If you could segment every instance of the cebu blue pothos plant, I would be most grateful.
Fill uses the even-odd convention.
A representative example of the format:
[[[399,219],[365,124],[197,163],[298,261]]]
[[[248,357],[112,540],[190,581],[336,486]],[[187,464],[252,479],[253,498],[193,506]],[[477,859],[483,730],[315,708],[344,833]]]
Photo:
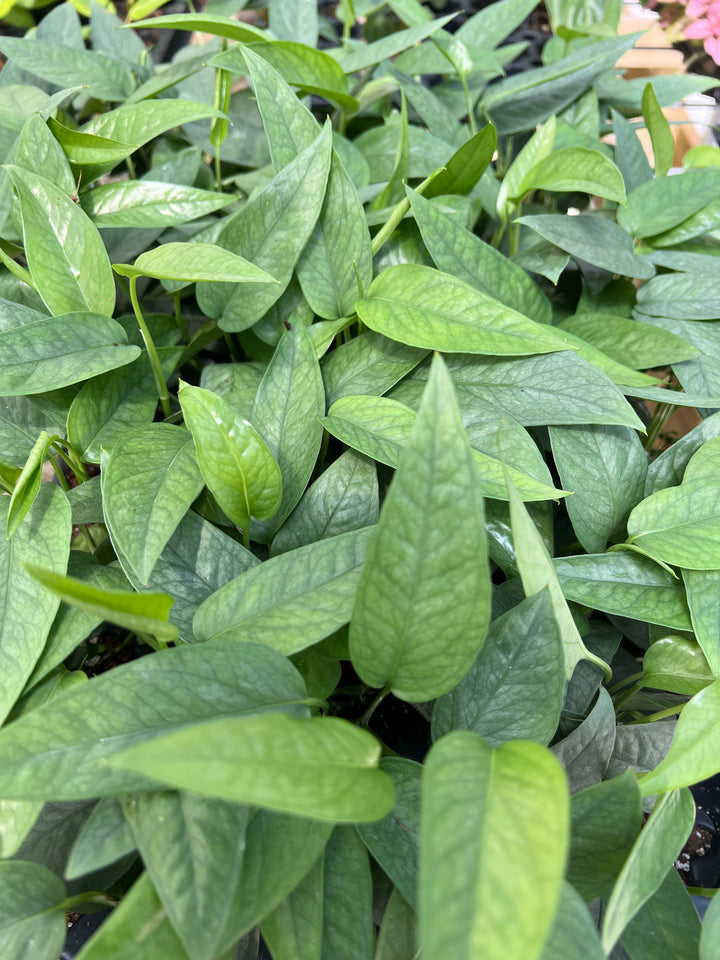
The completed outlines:
[[[83,960],[218,960],[257,956],[260,931],[273,960],[528,960],[718,956],[720,909],[709,908],[704,932],[674,864],[694,822],[690,785],[720,771],[720,196],[720,150],[692,151],[679,175],[668,177],[674,146],[660,107],[708,84],[694,75],[626,82],[613,65],[638,38],[616,35],[620,4],[554,3],[544,67],[504,78],[522,45],[502,42],[531,12],[535,0],[502,0],[453,27],[413,0],[341,3],[339,35],[304,2],[271,2],[267,29],[214,13],[158,17],[152,25],[213,36],[155,67],[138,35],[96,4],[84,29],[71,3],[55,7],[26,38],[0,38],[6,63],[0,74],[0,475],[4,531],[0,541],[0,952],[4,960],[58,960],[69,910],[115,909],[80,953]],[[663,427],[673,408],[695,408],[699,425],[672,444]],[[653,142],[652,170],[629,118],[642,116]],[[40,482],[48,463],[58,482]]]

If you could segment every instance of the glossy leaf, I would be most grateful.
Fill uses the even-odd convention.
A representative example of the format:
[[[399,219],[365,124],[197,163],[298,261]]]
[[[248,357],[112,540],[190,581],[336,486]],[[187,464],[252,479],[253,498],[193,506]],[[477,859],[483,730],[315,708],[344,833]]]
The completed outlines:
[[[23,240],[29,269],[36,287],[50,311],[59,314],[75,311],[89,311],[111,316],[115,302],[115,290],[108,256],[96,228],[84,212],[49,180],[18,167],[7,165],[6,169],[11,179],[20,203],[23,227]]]
[[[353,314],[359,284],[361,289],[367,289],[372,279],[372,258],[369,235],[362,206],[354,186],[337,154],[332,154],[324,200],[316,223],[298,264],[298,277],[304,293],[314,312],[323,317],[333,319]],[[317,121],[264,58],[245,48],[243,55],[248,65],[264,126],[275,170],[282,170],[303,150],[309,147],[319,132]]]
[[[600,687],[596,702],[584,720],[563,739],[555,742],[551,748],[553,753],[562,763],[565,768],[571,793],[585,789],[599,782],[605,777],[614,747],[616,733],[614,708],[610,697],[605,687]]]
[[[562,350],[563,346],[536,323],[492,297],[447,274],[421,266],[405,264],[388,268],[374,280],[367,298],[357,302],[358,314],[363,322],[378,333],[412,346],[451,352],[478,353],[505,356],[545,353]]]
[[[113,757],[109,762],[115,767],[198,792],[315,819],[352,822],[379,819],[393,806],[392,781],[378,768],[380,745],[371,734],[339,718],[297,718],[284,713],[266,713],[258,716],[215,720],[138,744]]]
[[[530,227],[545,239],[579,259],[614,273],[646,279],[654,276],[655,268],[647,260],[635,254],[632,239],[629,234],[615,223],[597,215],[583,214],[574,216],[554,214],[519,217],[518,222]]]
[[[482,175],[490,162],[497,143],[497,136],[492,124],[487,124],[484,128],[467,140],[445,164],[445,168],[428,186],[423,195],[428,199],[446,194],[466,195],[471,191]]]
[[[662,110],[651,84],[648,83],[643,93],[642,102],[642,111],[646,127],[650,136],[654,159],[655,177],[662,177],[666,175],[672,166],[675,149],[675,143],[669,123],[663,114]]]
[[[367,397],[343,397],[330,408],[328,416],[322,419],[322,423],[329,432],[355,449],[380,462],[396,468],[416,421],[415,411],[389,398]],[[472,455],[478,471],[483,495],[504,500],[507,496],[501,462],[496,457],[474,449]],[[548,483],[537,480],[514,466],[509,466],[509,471],[523,498],[530,500],[553,499],[563,494]],[[520,464],[520,452],[517,448],[509,456]]]
[[[629,541],[659,560],[691,570],[720,569],[720,516],[717,505],[717,489],[714,482],[700,479],[658,491],[638,504],[631,513],[628,520]]]
[[[219,116],[219,112],[207,104],[183,99],[161,98],[163,99],[148,99],[135,103],[126,103],[114,110],[98,114],[81,127],[81,132],[119,141],[139,147],[161,134],[177,126],[206,118]],[[159,18],[155,18],[155,22],[159,24]]]
[[[329,635],[349,620],[372,528],[364,528],[304,546],[266,561],[225,584],[200,605],[193,621],[193,632],[198,640],[222,638],[260,643],[288,655],[303,649]]]
[[[132,362],[140,355],[140,348],[128,345],[124,329],[115,321],[95,313],[81,312],[52,317],[46,317],[40,314],[21,324],[6,326],[0,333],[0,396],[12,396],[44,393],[103,373]]]
[[[625,203],[625,188],[621,173],[615,165],[601,151],[578,147],[568,147],[556,150],[537,162],[528,172],[523,179],[521,188],[523,192],[540,189],[545,191],[582,192],[603,197],[621,204]]]
[[[273,539],[271,553],[275,555],[328,538],[375,524],[378,518],[379,508],[378,481],[374,463],[368,458],[349,449],[329,466],[308,489],[293,512]]]
[[[377,687],[388,685],[397,697],[415,701],[428,700],[452,688],[468,670],[485,637],[489,615],[490,588],[482,492],[471,450],[462,426],[451,383],[443,362],[436,356],[418,415],[382,508],[361,575],[350,630],[350,650],[354,667],[365,683]],[[460,497],[468,509],[460,525],[454,507]],[[454,601],[450,608],[445,600],[450,594]]]
[[[427,355],[427,351],[408,346],[382,336],[372,331],[368,331],[340,346],[324,358],[321,366],[328,407],[343,396],[365,394],[382,395],[416,367]]]
[[[169,921],[166,909],[159,898],[148,873],[144,871],[123,898],[120,904],[85,945],[78,955],[79,960],[120,960],[129,948],[137,960],[151,960],[161,956],[167,960],[191,960]]]
[[[97,227],[129,227],[142,228],[180,224],[208,214],[230,204],[234,199],[228,196],[181,185],[161,183],[146,180],[102,185],[94,188],[82,197],[82,207]]]
[[[699,352],[696,347],[671,332],[640,321],[607,314],[579,313],[559,323],[559,327],[583,339],[614,359],[635,369],[644,369],[663,366],[697,357]]]
[[[199,467],[205,481],[223,510],[238,527],[247,528],[251,517],[266,519],[274,515],[280,505],[282,493],[282,481],[278,465],[261,437],[247,420],[240,419],[222,398],[205,389],[182,384],[179,394],[179,398],[186,424],[194,438]]]
[[[720,170],[688,171],[677,177],[663,177],[642,183],[628,195],[626,207],[618,211],[618,223],[634,236],[642,238],[660,234],[677,226],[720,196]]]
[[[719,318],[718,295],[720,288],[720,282],[717,277],[712,275],[705,276],[672,273],[658,276],[642,286],[638,292],[638,308],[641,313],[667,317],[672,317],[682,320],[713,320]]]
[[[203,480],[197,464],[192,437],[185,431],[167,424],[152,424],[120,439],[115,443],[102,469],[102,490],[104,518],[119,559],[142,584],[147,585],[156,562],[180,521],[203,487]]]
[[[42,479],[42,468],[52,441],[47,433],[42,431],[31,452],[26,463],[16,481],[14,487],[7,515],[7,540],[11,538],[27,514],[39,492]]]
[[[99,676],[23,716],[0,732],[1,787],[4,798],[48,798],[48,783],[52,783],[52,796],[56,799],[83,799],[157,787],[156,780],[111,769],[105,760],[130,745],[186,726],[199,725],[221,714],[232,716],[278,709],[306,715],[304,684],[293,666],[275,652],[255,646],[240,646],[217,641],[210,645],[169,649],[128,663]]]
[[[532,740],[547,746],[555,733],[560,718],[565,684],[560,633],[552,608],[549,591],[544,590],[523,601],[491,624],[483,647],[470,670],[455,688],[436,701],[432,716],[432,735],[435,740],[454,729],[468,729],[480,735],[492,748],[511,740]]]
[[[229,921],[245,848],[245,834],[249,813],[248,807],[183,792],[159,791],[136,795],[125,800],[125,811],[144,864],[163,903],[173,927],[194,960],[214,960],[222,948],[224,930]]]
[[[205,314],[218,320],[222,329],[237,331],[245,330],[263,316],[288,286],[295,266],[312,233],[321,209],[329,172],[331,153],[330,128],[326,127],[316,139],[283,168],[266,188],[246,203],[237,214],[226,223],[217,238],[218,244],[232,251],[240,251],[260,269],[267,269],[280,283],[258,289],[212,284],[198,288],[198,301]]]
[[[618,875],[629,854],[642,825],[642,809],[640,792],[633,772],[628,770],[622,774],[588,787],[574,794],[571,800],[571,830],[567,874],[568,879],[585,900],[590,900],[606,891]]]
[[[76,182],[67,159],[61,146],[51,132],[40,113],[34,113],[25,123],[6,161],[15,163],[20,167],[43,176],[55,184],[65,193],[72,196],[76,189]]]
[[[631,919],[661,884],[685,842],[694,822],[695,810],[692,796],[688,790],[676,790],[662,796],[657,802],[644,828],[640,833],[612,891],[603,920],[602,941],[604,948],[609,952]]]
[[[197,31],[245,43],[266,39],[266,33],[251,24],[240,22],[224,16],[202,13],[190,13],[186,14],[164,15],[134,22],[130,25],[135,29],[154,28],[187,31]]]
[[[499,299],[507,306],[541,323],[549,323],[552,313],[549,302],[525,271],[459,224],[455,218],[407,187],[406,189],[414,216],[426,246],[438,269],[461,279],[485,293]]]
[[[0,678],[0,719],[4,721],[21,693],[41,654],[59,603],[59,599],[33,578],[28,571],[27,564],[42,562],[52,569],[56,575],[65,570],[69,553],[71,528],[69,504],[63,492],[54,485],[44,484],[10,541],[0,536],[0,568],[2,572],[2,589],[0,593],[0,649],[5,665]],[[11,501],[10,497],[0,497],[0,508],[6,521]]]
[[[255,398],[252,415],[253,425],[264,440],[277,462],[282,476],[282,499],[277,512],[262,531],[271,539],[300,499],[311,477],[320,448],[323,430],[320,420],[325,411],[325,395],[319,364],[313,343],[304,324],[298,322],[284,332],[269,364]]]
[[[420,764],[401,757],[383,757],[380,765],[392,780],[395,791],[395,801],[392,811],[376,823],[358,824],[357,830],[372,855],[395,884],[409,904],[414,907],[417,901],[417,880],[420,821],[421,788],[423,768]]]
[[[510,478],[506,475],[512,532],[517,564],[525,594],[530,596],[547,587],[551,597],[554,614],[561,636],[566,679],[571,679],[575,666],[580,660],[587,659],[597,664],[607,673],[609,669],[603,660],[591,653],[584,645],[563,595],[561,586],[542,538],[520,498]]]
[[[134,265],[114,263],[113,268],[116,273],[128,277],[146,276],[158,279],[192,282],[210,281],[225,283],[259,282],[266,283],[276,283],[273,277],[243,258],[215,244],[174,242],[164,244],[140,255]]]
[[[65,885],[51,870],[40,864],[15,860],[0,862],[0,907],[3,919],[0,929],[0,948],[6,960],[23,960],[28,957],[28,949],[39,960],[56,960],[64,944],[66,932],[65,910],[61,906],[66,897]]]
[[[583,605],[612,614],[682,630],[691,630],[690,614],[681,583],[666,570],[647,557],[629,552],[612,552],[603,554],[557,558],[553,563],[564,594],[567,598]]]
[[[389,59],[404,50],[408,49],[445,26],[452,18],[452,14],[421,23],[404,30],[396,31],[372,43],[364,44],[359,48],[344,55],[339,62],[345,74],[351,74]]]
[[[428,956],[450,954],[458,960],[482,955],[489,960],[514,957],[530,960],[540,956],[560,897],[568,837],[568,794],[562,769],[548,751],[536,744],[516,740],[493,751],[474,734],[458,730],[442,738],[431,750],[425,765],[421,830],[421,857],[419,894],[420,942]],[[516,923],[515,897],[521,897],[524,905],[523,924]]]
[[[643,685],[684,695],[692,696],[713,682],[714,678],[700,646],[695,642],[683,637],[667,636],[653,642],[647,650],[643,659]]]
[[[642,499],[647,469],[647,455],[635,431],[621,427],[587,425],[576,427],[549,427],[550,435],[555,463],[564,488],[575,492],[567,498],[566,505],[575,533],[583,547],[589,554],[603,552],[609,540],[615,537],[622,539],[627,518],[632,508]]]
[[[720,681],[716,680],[693,697],[691,701],[684,707],[677,724],[670,749],[663,760],[641,780],[640,785],[644,796],[688,786],[706,779],[720,771],[718,760],[718,740],[720,736]]]

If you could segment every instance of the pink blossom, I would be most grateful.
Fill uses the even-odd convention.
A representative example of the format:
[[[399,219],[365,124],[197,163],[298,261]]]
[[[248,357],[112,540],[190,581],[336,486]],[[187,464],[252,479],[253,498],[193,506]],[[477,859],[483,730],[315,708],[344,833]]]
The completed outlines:
[[[707,9],[714,0],[689,0],[686,7],[686,11],[688,16],[695,18],[703,17]]]
[[[720,0],[689,0],[686,9],[689,16],[696,18],[685,29],[685,37],[689,39],[704,39],[704,48],[707,54],[711,56],[715,63],[720,64]]]
[[[704,43],[704,48],[706,52],[713,60],[716,64],[720,66],[720,37],[715,37],[707,38]]]

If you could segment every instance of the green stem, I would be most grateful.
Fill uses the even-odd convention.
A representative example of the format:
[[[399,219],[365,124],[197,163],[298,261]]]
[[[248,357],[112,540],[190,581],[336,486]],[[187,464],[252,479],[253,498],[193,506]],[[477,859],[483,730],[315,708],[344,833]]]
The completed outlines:
[[[55,457],[51,457],[50,462],[56,476],[61,487],[64,491],[69,491],[70,486],[65,475],[60,466],[57,462]]]
[[[371,245],[372,256],[375,256],[384,245],[402,220],[410,208],[410,203],[408,199],[404,197],[392,210],[388,219],[372,240]],[[420,184],[415,189],[416,193],[423,194],[430,184],[445,168],[439,168],[432,173]]]
[[[520,224],[514,222],[509,225],[509,241],[508,254],[510,258],[517,253],[519,241]]]
[[[655,442],[667,421],[676,408],[676,405],[664,402],[659,404],[654,412],[648,425],[647,434],[643,445],[647,451],[651,451]]]
[[[74,907],[87,903],[95,903],[102,904],[109,907],[116,906],[118,901],[99,891],[92,891],[94,892],[81,893],[68,898],[58,905],[57,909],[61,909],[67,912],[72,912]]]
[[[129,176],[130,180],[136,180],[137,178],[135,166],[131,156],[128,156],[125,161]]]
[[[685,704],[680,704],[633,721],[629,721],[627,725],[637,725],[650,723],[662,719],[681,713],[684,708]]]
[[[79,482],[82,483],[89,481],[89,476],[82,463],[79,456],[70,444],[55,435],[52,439],[53,446],[57,453],[73,471]]]
[[[156,384],[159,399],[165,416],[169,417],[171,413],[168,391],[157,350],[146,323],[138,300],[136,287],[138,278],[133,276],[130,280],[130,297],[137,321],[147,349]]]
[[[477,131],[470,93],[465,73],[461,73],[459,76],[463,89],[465,99],[470,136],[474,136]]]
[[[247,550],[250,550],[251,546],[250,536],[249,531],[249,524],[242,529],[243,540],[243,544]]]
[[[491,240],[491,244],[495,249],[499,249],[501,243],[508,225],[506,220],[502,220],[497,226]]]
[[[389,684],[379,691],[363,714],[358,722],[361,727],[367,728],[370,720],[373,714],[382,701],[388,694],[390,691],[390,686]]]
[[[14,276],[33,290],[37,289],[29,272],[19,264],[3,250],[0,245],[0,260],[5,266]]]

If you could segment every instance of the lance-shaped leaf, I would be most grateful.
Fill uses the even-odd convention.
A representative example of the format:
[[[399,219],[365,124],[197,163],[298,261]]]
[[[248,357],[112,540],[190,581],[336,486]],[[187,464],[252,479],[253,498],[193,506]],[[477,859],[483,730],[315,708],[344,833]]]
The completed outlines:
[[[365,528],[313,543],[273,558],[248,570],[216,591],[199,606],[193,622],[193,632],[198,640],[222,638],[260,643],[289,655],[317,642],[335,631],[350,619],[356,590],[372,529]]]
[[[369,234],[362,206],[354,186],[338,156],[334,153],[331,160],[324,201],[316,224],[298,264],[298,276],[304,293],[314,312],[323,317],[331,319],[352,314],[359,285],[367,290],[372,279],[372,258]],[[246,48],[243,52],[262,118],[274,167],[277,171],[284,168],[317,137],[319,130],[317,121],[289,87],[265,58]]]
[[[166,98],[168,99],[147,99],[137,103],[124,105],[114,110],[98,114],[81,128],[82,132],[141,146],[151,140],[174,127],[202,119],[223,116],[220,112],[208,104],[182,99]]]
[[[282,493],[282,479],[278,465],[265,443],[249,422],[238,417],[226,401],[209,390],[181,383],[179,398],[186,424],[195,442],[198,463],[204,479],[222,509],[235,524],[244,529],[249,525],[251,516],[261,520],[270,518],[279,509]]]
[[[450,14],[445,16],[425,22],[407,29],[394,32],[376,41],[361,46],[345,54],[339,62],[345,74],[350,74],[382,62],[411,47],[444,27],[456,14]]]
[[[125,799],[124,808],[139,850],[157,893],[165,906],[171,923],[193,960],[215,960],[223,945],[223,934],[229,919],[242,866],[249,809],[244,806],[185,792],[159,791],[142,793]]]
[[[373,887],[370,860],[366,849],[354,828],[340,825],[333,830],[325,850],[323,860],[323,919],[322,958],[341,957],[348,943],[352,943],[353,957],[359,960],[370,960],[373,956],[374,941],[373,910]]]
[[[252,414],[252,422],[267,444],[276,459],[282,475],[282,499],[278,511],[270,522],[263,526],[269,538],[277,531],[300,499],[310,479],[320,448],[323,431],[320,419],[325,411],[325,395],[321,373],[314,345],[304,324],[296,321],[282,336],[265,373],[255,398]]]
[[[127,344],[127,337],[123,328],[115,321],[95,313],[82,312],[53,317],[47,317],[39,313],[29,322],[0,330],[0,396],[17,396],[43,393],[87,379],[132,362],[142,353],[139,347]]]
[[[370,733],[340,718],[296,717],[277,712],[253,716],[214,720],[147,741],[114,756],[110,762],[116,768],[133,771],[166,783],[196,792],[315,819],[353,822],[379,819],[392,808],[394,793],[390,778],[378,766],[382,746]]]
[[[262,647],[217,641],[209,645],[186,646],[153,653],[94,678],[26,714],[0,732],[0,784],[4,798],[83,799],[157,787],[155,781],[142,776],[123,774],[110,768],[105,761],[108,757],[139,741],[217,717],[256,713],[271,709],[307,715],[305,684],[296,669],[283,656]]]
[[[642,102],[642,112],[652,145],[655,171],[655,177],[662,177],[666,175],[672,165],[675,148],[674,140],[669,123],[663,113],[651,83],[648,83],[643,91]]]
[[[111,171],[120,162],[133,154],[138,147],[138,145],[96,135],[68,127],[51,116],[47,122],[50,130],[61,146],[75,174],[79,177],[80,173],[89,181]],[[72,195],[76,189],[77,181],[68,193]]]
[[[56,575],[65,570],[69,554],[71,527],[69,504],[63,492],[54,485],[44,484],[25,517],[10,540],[0,536],[0,646],[4,667],[0,675],[0,722],[4,721],[23,689],[41,655],[59,603],[58,598],[32,578],[25,567],[28,563],[41,562],[52,568]],[[0,498],[0,521],[4,527],[12,498],[4,496]]]
[[[554,560],[554,567],[565,596],[570,600],[604,612],[682,630],[692,630],[689,610],[681,582],[668,571],[645,556],[625,551],[591,555],[559,558]]]
[[[105,523],[121,563],[129,565],[130,574],[146,586],[156,562],[180,521],[202,489],[203,480],[198,467],[191,434],[169,424],[151,424],[116,441],[102,468],[102,494]]]
[[[628,232],[613,222],[597,215],[583,214],[574,216],[554,214],[521,217],[516,221],[531,228],[545,239],[579,259],[614,273],[645,279],[655,276],[655,268],[648,260],[635,254],[632,239]]]
[[[205,315],[219,320],[222,330],[243,331],[259,320],[278,299],[289,284],[294,269],[311,235],[321,210],[329,172],[332,150],[331,131],[327,126],[294,160],[282,169],[266,188],[249,200],[221,231],[217,243],[232,251],[240,251],[257,266],[267,271],[280,282],[276,285],[260,288],[228,287],[224,284],[207,284],[198,289],[198,302]]]
[[[720,569],[720,489],[713,478],[687,481],[676,487],[670,487],[656,492],[635,507],[628,518],[629,541],[659,560],[691,570]]]
[[[510,479],[506,475],[512,532],[516,558],[516,562],[526,596],[530,596],[547,587],[552,600],[554,613],[560,630],[563,647],[566,679],[571,680],[576,664],[586,658],[602,667],[607,676],[611,671],[604,661],[592,653],[585,647],[566,602],[551,559],[540,534]]]
[[[358,588],[350,631],[350,650],[354,667],[365,682],[378,688],[388,685],[397,697],[413,701],[429,700],[452,688],[465,674],[483,643],[489,619],[490,582],[481,484],[444,362],[437,356],[434,362],[416,421],[401,457],[370,545]],[[464,517],[457,514],[457,502],[465,504]]]
[[[330,409],[329,415],[322,419],[323,426],[332,434],[353,448],[388,466],[397,467],[416,420],[415,411],[399,402],[385,397],[349,397],[338,400]],[[477,467],[483,495],[498,499],[507,499],[502,463],[498,459],[480,450],[473,450],[472,455]],[[550,485],[529,475],[514,466],[509,466],[509,471],[523,499],[532,500],[554,499],[565,494]]]
[[[428,199],[445,194],[467,195],[479,180],[492,159],[497,143],[497,136],[491,123],[490,123],[464,143],[448,161],[445,165],[445,169],[429,184],[423,195]]]
[[[683,709],[678,720],[671,746],[664,759],[640,781],[641,789],[644,796],[688,786],[709,778],[720,771],[720,680],[716,680],[693,697]]]
[[[262,934],[272,953],[273,958],[280,960],[317,960],[321,955],[323,927],[323,890],[324,858],[320,857],[307,875],[274,910],[262,919]]]
[[[113,270],[122,276],[131,277],[145,276],[157,279],[182,281],[186,283],[208,281],[227,283],[260,282],[265,283],[277,283],[274,278],[242,257],[215,244],[171,242],[145,252],[137,258],[134,265],[124,264],[113,264]]]
[[[687,220],[703,208],[720,197],[720,169],[686,171],[679,177],[662,177],[650,180],[637,187],[628,195],[627,206],[618,210],[618,223],[635,237],[647,237],[667,231]]]
[[[720,676],[720,635],[716,627],[720,619],[720,570],[683,570],[682,575],[687,597],[693,632],[715,677]]]
[[[374,280],[367,298],[357,302],[357,313],[366,325],[387,337],[413,346],[450,352],[477,353],[501,356],[525,355],[553,352],[567,348],[538,324],[485,293],[448,274],[414,264],[403,264],[386,269]]]
[[[321,366],[328,406],[345,395],[382,395],[416,367],[427,355],[427,351],[407,346],[367,330],[331,352],[324,358]]]
[[[5,960],[23,960],[28,957],[28,947],[32,950],[33,960],[56,960],[63,948],[67,926],[63,902],[66,898],[65,886],[62,880],[47,867],[36,863],[6,860],[0,863],[0,907],[3,919],[0,929],[0,949]]]
[[[4,168],[10,176],[19,200],[23,224],[23,241],[29,270],[37,289],[52,314],[60,314],[76,311],[90,311],[111,317],[115,303],[115,287],[107,252],[97,229],[85,212],[48,179],[10,164]]]
[[[197,31],[245,43],[267,39],[267,33],[252,25],[219,15],[189,13],[189,14],[166,15],[134,22],[130,25],[135,29],[148,28],[155,24],[155,28],[176,30]]]
[[[49,435],[42,431],[15,483],[7,516],[7,539],[11,538],[28,512],[39,492],[42,479],[42,470],[51,442]]]
[[[619,316],[581,312],[561,322],[559,328],[574,334],[612,358],[635,369],[644,369],[663,366],[699,356],[700,352],[696,347],[669,331],[640,321]]]
[[[49,42],[49,39],[5,37],[0,40],[0,48],[5,56],[16,66],[61,87],[86,86],[88,95],[105,100],[123,100],[133,90],[134,80],[132,72],[127,65],[103,53],[72,47],[61,42]]]
[[[536,744],[517,740],[492,751],[476,734],[458,730],[442,738],[431,750],[425,765],[421,827],[419,900],[420,942],[429,957],[451,956],[457,960],[470,960],[481,955],[486,960],[506,960],[510,957],[534,960],[540,955],[560,897],[568,841],[569,799],[563,769],[548,750]],[[515,898],[520,896],[524,905],[523,922],[518,924]]]
[[[137,593],[121,590],[100,589],[75,578],[63,576],[35,563],[25,563],[26,569],[36,580],[71,605],[133,631],[150,634],[162,642],[169,642],[177,638],[177,628],[167,622],[169,610],[173,602],[172,598],[165,594]]]
[[[105,184],[94,188],[82,196],[82,207],[97,227],[136,228],[163,227],[187,222],[215,211],[234,202],[235,198],[228,195],[172,183],[156,182],[145,180]]]
[[[523,179],[521,189],[523,194],[532,190],[561,191],[565,192],[578,191],[604,197],[623,205],[626,199],[624,182],[621,173],[614,163],[598,150],[581,147],[568,147],[556,150],[540,160],[530,169]]]
[[[659,887],[679,854],[693,826],[695,814],[695,807],[691,793],[685,789],[672,791],[659,799],[643,829],[640,833],[618,877],[607,905],[603,921],[602,936],[603,947],[609,953],[631,919]]]
[[[673,318],[681,320],[715,320],[719,317],[718,297],[720,293],[720,281],[716,275],[699,276],[691,273],[673,273],[656,276],[638,290],[637,309],[643,314]]]
[[[642,682],[644,686],[667,691],[683,695],[692,696],[712,683],[715,678],[699,644],[693,640],[677,636],[667,636],[653,642],[647,650],[643,659],[643,671]]]

